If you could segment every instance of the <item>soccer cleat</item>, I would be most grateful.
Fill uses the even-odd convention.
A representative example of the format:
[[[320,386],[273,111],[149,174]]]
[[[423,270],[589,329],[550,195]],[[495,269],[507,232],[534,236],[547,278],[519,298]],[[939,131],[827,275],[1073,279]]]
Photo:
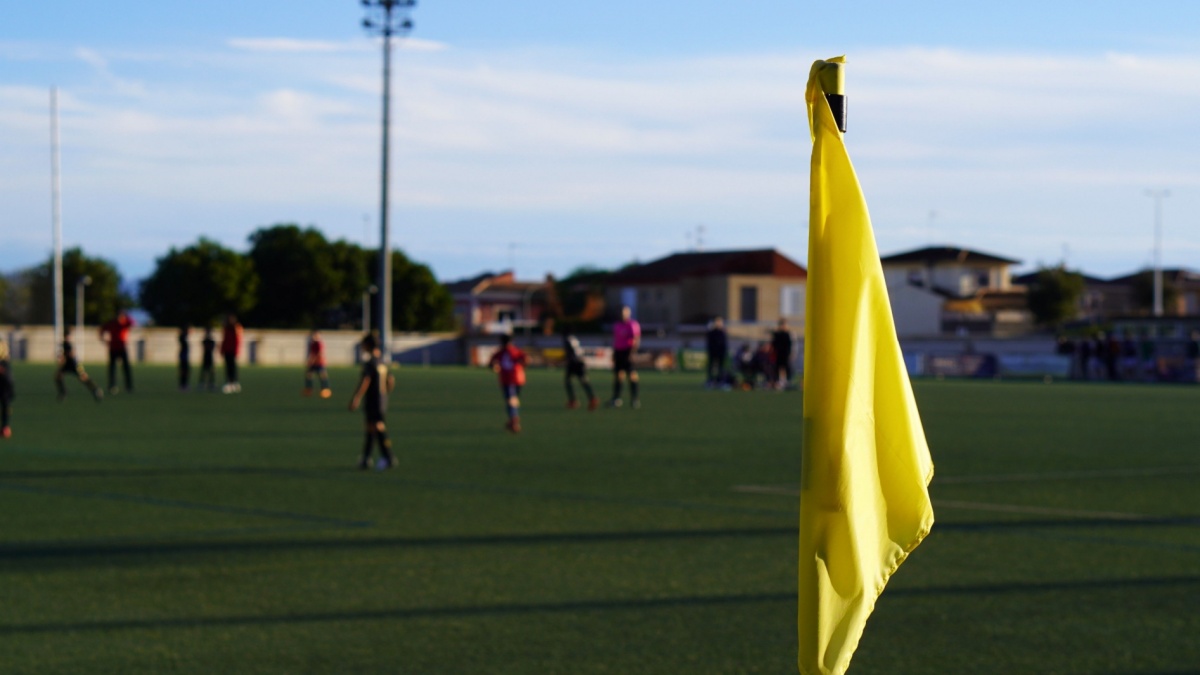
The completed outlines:
[[[567,402],[566,407],[569,409],[577,409],[581,406],[577,400],[571,400]]]
[[[324,399],[328,399],[332,397],[332,392],[330,388],[326,387],[320,391],[320,397]]]
[[[361,458],[357,464],[357,468],[360,470],[370,470],[370,462],[369,457],[365,456]]]
[[[597,397],[593,397],[589,400],[588,409],[589,411],[593,411],[597,409],[599,405],[599,401]]]
[[[623,400],[619,398],[610,400],[609,407],[616,408],[620,408],[623,404]]]
[[[519,418],[512,418],[509,426],[509,430],[515,434],[521,432],[521,427]]]
[[[97,403],[102,402],[104,397],[103,391],[98,387],[94,389],[93,388],[92,393],[94,398]]]
[[[640,403],[640,399],[633,399],[631,403],[631,407],[634,409],[640,409],[641,405]]]
[[[7,426],[3,426],[5,427],[0,428],[0,435],[4,438],[11,438],[12,434],[11,427]]]
[[[304,387],[302,390],[302,396],[307,397],[311,397],[313,391],[311,387]]]

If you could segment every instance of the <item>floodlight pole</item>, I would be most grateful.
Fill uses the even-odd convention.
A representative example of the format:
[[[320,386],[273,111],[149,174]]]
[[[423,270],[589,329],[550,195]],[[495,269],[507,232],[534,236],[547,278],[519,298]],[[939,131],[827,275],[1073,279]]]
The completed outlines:
[[[53,261],[52,274],[53,278],[54,344],[55,354],[60,350],[64,337],[62,248],[60,147],[57,88],[53,86],[50,90],[51,169]]]
[[[379,305],[378,317],[380,344],[384,360],[390,360],[391,297],[392,293],[391,247],[389,233],[389,174],[390,78],[392,42],[393,36],[407,34],[413,26],[407,12],[416,5],[416,0],[360,0],[370,15],[361,22],[365,30],[382,37],[383,59],[381,194],[380,225],[381,229],[379,271],[377,283],[379,290],[377,298]]]
[[[1153,316],[1160,317],[1164,314],[1163,301],[1163,279],[1161,255],[1162,249],[1162,200],[1170,195],[1169,190],[1161,189],[1159,190],[1147,190],[1145,194],[1155,200],[1155,234],[1153,280],[1154,287],[1153,294]]]
[[[90,276],[84,275],[77,280],[75,297],[76,307],[76,326],[75,333],[77,342],[75,346],[75,352],[78,362],[82,363],[84,359],[84,341],[83,337],[84,331],[84,287],[91,284],[92,280]]]

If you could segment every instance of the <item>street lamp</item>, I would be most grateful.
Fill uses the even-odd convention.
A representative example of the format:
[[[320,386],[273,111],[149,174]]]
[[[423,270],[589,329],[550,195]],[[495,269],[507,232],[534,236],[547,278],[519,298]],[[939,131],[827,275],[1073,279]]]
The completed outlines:
[[[76,312],[76,348],[77,360],[82,364],[84,357],[84,341],[83,337],[84,319],[84,287],[90,285],[92,281],[91,276],[85,275],[77,279],[75,296]]]
[[[380,226],[381,232],[378,289],[380,342],[385,360],[390,360],[391,286],[391,264],[388,209],[389,183],[390,70],[392,39],[396,35],[406,35],[414,26],[407,13],[416,5],[416,0],[360,0],[368,15],[361,24],[368,32],[382,37],[383,61],[381,192]]]
[[[374,285],[370,285],[363,293],[362,302],[362,324],[364,333],[370,331],[371,311],[370,313],[371,296],[375,295],[378,291],[378,287]]]
[[[1162,200],[1170,195],[1169,190],[1161,189],[1159,190],[1146,190],[1146,195],[1155,200],[1155,235],[1153,281],[1154,285],[1153,314],[1157,318],[1163,315],[1163,281],[1161,257],[1162,243]]]

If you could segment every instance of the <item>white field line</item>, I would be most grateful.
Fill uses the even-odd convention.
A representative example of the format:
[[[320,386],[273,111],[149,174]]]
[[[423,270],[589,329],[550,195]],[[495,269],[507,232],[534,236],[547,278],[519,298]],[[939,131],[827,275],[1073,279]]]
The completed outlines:
[[[1150,517],[1142,514],[1068,509],[1011,504],[1004,504],[934,499],[934,507],[939,508],[1010,513],[1032,514],[1095,519],[1139,520]],[[787,485],[734,485],[731,490],[742,493],[774,495],[799,498],[799,487]]]

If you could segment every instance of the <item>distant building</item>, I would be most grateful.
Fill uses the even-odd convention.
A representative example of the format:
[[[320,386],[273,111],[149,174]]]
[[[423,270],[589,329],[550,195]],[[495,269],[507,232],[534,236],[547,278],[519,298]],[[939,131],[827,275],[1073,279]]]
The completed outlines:
[[[1021,263],[1017,260],[959,247],[942,246],[922,248],[882,257],[882,264],[898,334],[902,336],[929,336],[960,333],[998,335],[1024,332],[1031,327],[1031,319],[1025,299],[1025,290],[1012,284],[1011,267]]]
[[[1164,304],[1163,315],[1180,317],[1200,315],[1200,273],[1182,268],[1168,268],[1162,270],[1162,277]],[[1145,269],[1134,273],[1114,278],[1108,283],[1124,287],[1129,299],[1125,316],[1132,314],[1151,314],[1153,307],[1153,270]]]
[[[460,327],[466,333],[510,333],[519,328],[529,329],[537,324],[546,304],[550,281],[533,282],[516,280],[512,270],[498,273],[487,272],[474,277],[445,284],[454,299],[455,306],[454,313]]]
[[[621,305],[628,305],[645,330],[664,330],[670,332],[703,326],[714,317],[724,317],[729,335],[759,338],[781,318],[786,318],[794,331],[802,334],[807,273],[804,267],[773,249],[678,253],[646,263],[631,266],[614,273],[606,281],[606,304],[614,313]]]

